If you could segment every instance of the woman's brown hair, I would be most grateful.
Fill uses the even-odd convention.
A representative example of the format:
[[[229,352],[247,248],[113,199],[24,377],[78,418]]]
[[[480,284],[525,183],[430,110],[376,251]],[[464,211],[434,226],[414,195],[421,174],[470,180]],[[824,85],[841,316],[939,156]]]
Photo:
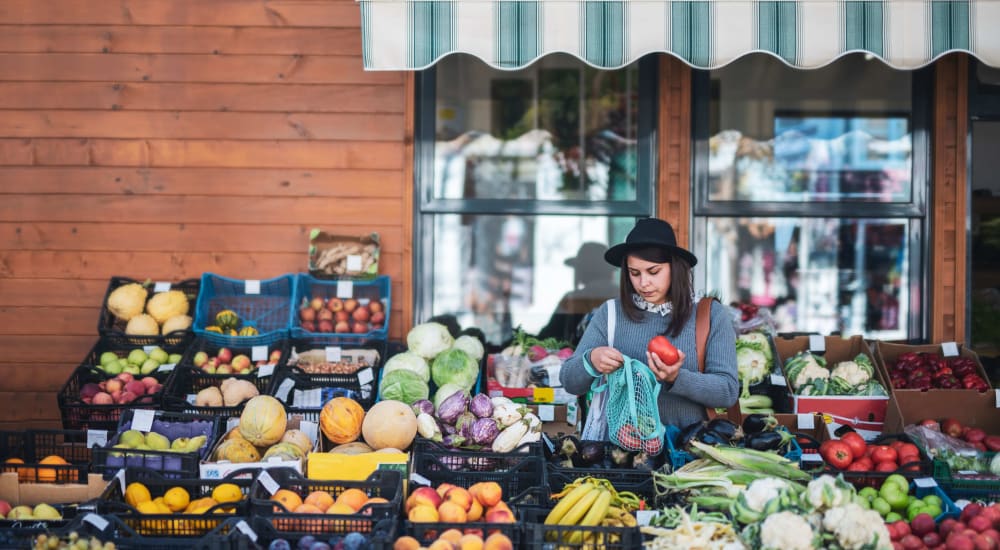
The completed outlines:
[[[650,247],[629,252],[623,259],[620,272],[620,293],[619,298],[623,310],[630,319],[637,321],[641,319],[641,310],[633,303],[632,295],[637,293],[631,282],[627,264],[628,256],[635,256],[645,261],[657,263],[669,263],[671,271],[671,283],[667,293],[667,299],[672,305],[672,317],[665,334],[674,338],[679,335],[693,311],[693,303],[692,296],[693,280],[691,266],[683,259],[677,256],[671,257],[664,249],[657,247]]]

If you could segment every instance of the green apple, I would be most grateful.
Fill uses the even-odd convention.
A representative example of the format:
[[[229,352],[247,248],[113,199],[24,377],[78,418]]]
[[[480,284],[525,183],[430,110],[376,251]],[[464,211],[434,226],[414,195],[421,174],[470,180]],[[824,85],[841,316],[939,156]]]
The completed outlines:
[[[879,513],[881,516],[886,517],[891,511],[891,507],[885,499],[881,497],[877,497],[872,500],[871,504],[871,508]]]
[[[129,354],[127,358],[128,362],[135,365],[140,365],[146,361],[149,357],[143,349],[133,349]]]
[[[925,505],[932,506],[936,506],[940,508],[942,504],[942,499],[935,494],[932,493],[927,495],[922,499]]]
[[[893,523],[902,519],[903,519],[899,513],[895,512],[891,512],[885,516],[885,523]]]
[[[879,491],[879,496],[886,501],[893,510],[898,511],[905,510],[909,503],[908,491],[908,487],[904,489],[900,489],[896,483],[891,483],[887,481],[882,486]]]
[[[149,358],[154,360],[161,364],[168,362],[169,356],[162,348],[156,347],[149,353]]]
[[[883,487],[887,484],[892,484],[896,485],[899,489],[905,493],[909,493],[909,481],[903,476],[899,474],[892,474],[887,477],[883,483]]]
[[[858,504],[861,508],[866,509],[872,509],[872,501],[860,495],[857,496],[859,497],[854,500],[856,504]]]
[[[123,369],[130,364],[128,359],[126,358],[120,358],[118,361],[118,366]]]
[[[100,365],[105,366],[112,362],[118,361],[119,357],[115,353],[110,351],[106,351],[101,354],[100,359]]]
[[[181,354],[169,354],[168,358],[167,363],[173,364],[177,364],[181,362],[182,356]]]
[[[861,496],[870,501],[878,497],[878,490],[873,487],[869,486],[865,486],[857,493]]]
[[[104,372],[111,375],[116,375],[122,373],[123,366],[116,361],[111,363],[103,367]]]
[[[125,372],[135,375],[139,375],[141,372],[140,366],[136,365],[130,364],[121,370]]]
[[[168,438],[156,432],[148,432],[145,437],[145,443],[151,450],[161,450],[159,451],[170,449],[171,444]]]
[[[937,505],[927,505],[923,508],[923,512],[935,518],[941,515],[942,511],[941,507]]]
[[[152,358],[148,359],[141,365],[140,370],[141,374],[147,375],[152,373],[158,369],[161,363],[151,357]]]
[[[62,519],[61,514],[52,506],[44,503],[40,503],[34,507],[32,514],[32,519],[51,520],[57,520]]]

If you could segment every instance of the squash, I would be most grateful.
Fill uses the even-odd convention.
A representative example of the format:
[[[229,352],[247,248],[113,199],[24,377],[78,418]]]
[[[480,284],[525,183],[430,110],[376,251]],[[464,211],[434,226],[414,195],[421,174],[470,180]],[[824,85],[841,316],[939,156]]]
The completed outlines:
[[[224,380],[221,384],[221,396],[226,407],[231,407],[236,406],[245,401],[259,395],[259,390],[253,383],[247,380],[233,378],[232,377]]]
[[[251,326],[243,326],[238,332],[238,336],[242,337],[255,336],[259,334],[257,329]]]
[[[405,449],[410,447],[417,432],[417,422],[415,414],[410,406],[399,401],[387,400],[375,404],[365,416],[362,429],[365,442],[377,451],[384,448]]]
[[[298,447],[291,443],[277,443],[279,444],[272,445],[265,453],[262,458],[262,461],[267,461],[272,458],[276,458],[285,461],[296,460],[300,460],[305,457],[305,453]]]
[[[287,423],[286,411],[280,401],[271,396],[259,395],[250,399],[246,404],[239,422],[239,430],[242,436],[253,445],[261,447],[267,447],[279,441],[284,434]]]
[[[229,438],[218,446],[215,456],[216,460],[223,460],[235,463],[243,463],[256,462],[260,461],[261,457],[258,451],[254,446],[244,439],[240,438]]]
[[[125,330],[126,334],[131,335],[156,336],[160,335],[160,330],[159,326],[153,317],[147,314],[138,314],[130,319],[127,324]]]
[[[146,304],[146,312],[154,318],[158,324],[163,324],[170,318],[187,314],[189,310],[189,303],[187,297],[183,291],[177,290],[168,290],[170,291],[161,292],[154,294]]]
[[[216,314],[215,319],[215,325],[219,326],[224,332],[228,332],[228,329],[234,329],[239,323],[239,317],[233,310],[225,309]]]
[[[106,303],[108,310],[116,317],[126,322],[143,312],[149,292],[141,284],[135,283],[130,283],[117,288],[109,294]]]
[[[339,445],[330,450],[328,453],[354,455],[363,454],[373,452],[373,449],[365,443],[356,441],[355,442]]]
[[[296,446],[305,453],[310,452],[313,448],[313,443],[307,434],[300,430],[293,429],[285,432],[280,442],[285,443],[290,443]]]
[[[336,397],[327,402],[323,407],[320,414],[320,426],[322,431],[331,442],[338,444],[350,443],[358,439],[362,430],[362,424],[365,414],[361,405],[352,399],[345,397]]]

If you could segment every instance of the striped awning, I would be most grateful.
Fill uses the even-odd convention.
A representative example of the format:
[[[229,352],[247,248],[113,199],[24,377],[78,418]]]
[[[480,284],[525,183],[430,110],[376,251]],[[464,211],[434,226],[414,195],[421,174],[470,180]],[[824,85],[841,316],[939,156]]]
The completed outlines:
[[[620,68],[653,51],[671,54],[698,68],[717,68],[751,52],[766,52],[798,68],[819,68],[850,52],[867,52],[896,68],[911,69],[920,67],[949,52],[970,52],[988,65],[1000,66],[1000,0],[360,0],[364,66],[370,70],[417,70],[426,68],[451,53],[466,53],[477,57],[495,68],[511,70],[525,67],[546,54],[560,52],[571,54],[598,68]]]

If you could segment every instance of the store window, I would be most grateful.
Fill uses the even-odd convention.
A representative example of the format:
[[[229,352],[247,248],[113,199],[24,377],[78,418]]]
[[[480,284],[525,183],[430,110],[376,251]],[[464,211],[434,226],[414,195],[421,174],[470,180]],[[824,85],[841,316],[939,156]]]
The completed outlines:
[[[652,158],[655,115],[655,62],[644,60],[618,71],[596,70],[568,55],[550,55],[517,72],[495,70],[474,57],[453,54],[419,75],[416,154],[415,293],[416,320],[422,321],[434,316],[454,316],[461,327],[479,327],[494,346],[508,341],[518,326],[529,333],[560,337],[574,331],[585,310],[615,295],[616,273],[599,258],[603,246],[623,239],[636,217],[653,215]],[[575,291],[571,317],[554,316],[563,296]]]
[[[796,70],[769,56],[751,55],[715,71],[696,71],[694,97],[695,154],[694,217],[695,245],[704,262],[695,273],[703,289],[718,292],[726,301],[742,301],[772,308],[780,332],[805,332],[859,334],[878,339],[918,339],[924,337],[923,296],[928,143],[929,98],[926,71],[897,71],[861,54],[845,57],[822,69]]]

